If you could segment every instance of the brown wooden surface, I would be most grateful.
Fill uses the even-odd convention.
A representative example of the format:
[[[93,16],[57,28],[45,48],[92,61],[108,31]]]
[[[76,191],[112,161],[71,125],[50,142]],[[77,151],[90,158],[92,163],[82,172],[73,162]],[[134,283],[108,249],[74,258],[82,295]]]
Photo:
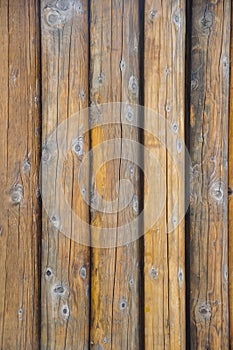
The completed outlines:
[[[229,161],[228,180],[228,185],[229,203],[228,207],[229,209],[228,218],[229,240],[229,310],[230,332],[230,347],[233,348],[233,274],[230,272],[233,271],[233,238],[232,240],[233,234],[233,70],[232,63],[233,51],[232,28],[231,30],[231,39],[230,56],[231,60],[230,81],[230,102],[229,125],[229,129],[228,133],[229,137],[229,148],[228,153],[229,151],[228,157]],[[232,6],[231,11],[231,20],[232,18],[233,8]]]
[[[59,178],[54,178],[54,191],[63,185],[66,198],[74,213],[66,216],[65,222],[59,222],[65,209],[64,197],[55,199],[59,202],[59,208],[53,213],[53,202],[51,197],[51,218],[44,209],[43,211],[42,248],[42,291],[41,306],[42,312],[41,327],[41,349],[75,349],[79,350],[88,348],[89,336],[89,254],[89,247],[79,244],[71,238],[79,231],[86,228],[77,226],[74,220],[75,212],[88,222],[89,209],[80,198],[80,193],[78,185],[78,172],[80,160],[70,147],[64,166],[66,186],[59,182]],[[49,173],[50,161],[49,157],[51,144],[46,145],[46,138],[58,125],[80,110],[88,106],[88,1],[48,1],[44,0],[41,4],[42,52],[42,135],[45,145],[42,154],[43,177],[46,185],[47,171]],[[69,120],[63,129],[65,141],[69,142]],[[59,231],[60,225],[70,228],[69,238]],[[88,151],[88,135],[83,135],[83,151]],[[59,162],[59,150],[61,145],[57,142],[58,160]],[[89,235],[88,229],[84,234]],[[45,187],[43,191],[50,190]]]
[[[230,33],[230,0],[209,3],[209,1],[195,0],[193,4],[192,37],[192,57],[190,133],[190,154],[192,159],[191,176],[190,233],[190,303],[191,349],[229,349],[228,297],[228,235],[227,212],[228,203],[227,190],[228,123],[229,55]]]
[[[159,183],[152,182],[145,185],[145,190],[155,192],[155,201],[149,205],[145,212],[144,224],[145,228],[157,206],[162,194],[167,193],[167,198],[164,202],[163,211],[158,220],[150,230],[146,232],[144,246],[145,310],[145,349],[185,349],[185,273],[184,242],[184,229],[183,220],[177,227],[173,227],[178,219],[178,213],[182,210],[184,190],[181,197],[179,193],[179,183],[169,149],[166,144],[162,144],[159,140],[167,137],[167,144],[172,144],[172,148],[178,155],[177,140],[184,137],[184,114],[185,110],[184,99],[185,65],[185,1],[160,2],[147,0],[145,4],[144,80],[144,104],[146,108],[152,108],[155,112],[152,118],[158,118],[158,114],[162,117],[152,128],[151,118],[145,118],[145,128],[159,137],[157,139],[145,132],[144,137],[144,145],[158,160],[164,174],[165,180],[161,177]],[[164,117],[173,125],[175,137],[168,132],[168,127],[164,122]],[[178,198],[179,206],[173,214],[174,201]],[[180,177],[182,187],[184,183]]]
[[[139,24],[138,1],[133,0],[121,2],[115,0],[111,2],[107,1],[92,0],[90,9],[91,13],[90,40],[91,42],[90,61],[91,84],[90,97],[94,118],[98,116],[98,108],[101,103],[114,102],[138,103],[139,99]],[[91,349],[140,349],[140,331],[139,308],[140,285],[139,278],[139,241],[130,242],[124,246],[116,248],[103,248],[93,247],[92,252],[91,287]],[[126,195],[118,180],[129,179],[133,185],[135,195],[138,196],[139,178],[137,166],[118,158],[104,164],[96,176],[95,183],[92,175],[91,193],[94,198],[97,191],[107,201],[114,201],[117,197],[121,199]],[[92,227],[91,237],[93,245],[103,246],[102,238],[96,239],[96,227],[100,226],[116,228],[111,241],[118,243],[118,226],[123,225],[134,218],[133,200],[126,211],[109,214],[105,214],[106,209],[104,206],[97,211],[93,210],[91,219]],[[138,132],[135,128],[118,125],[99,126],[91,131],[91,146],[94,147],[109,139],[126,138],[138,141]],[[124,108],[113,107],[108,110],[115,112],[114,116],[111,120],[118,123],[126,117]],[[94,173],[101,164],[101,156],[93,157],[92,172]],[[112,149],[103,146],[102,156],[105,161]],[[130,80],[135,79],[135,89],[131,90]],[[122,146],[121,155],[126,155],[128,151]],[[125,232],[128,236],[130,232]]]
[[[0,0],[0,39],[1,55],[0,84],[1,88],[0,99],[0,120],[1,126],[0,149],[0,177],[1,189],[0,212],[0,269],[1,273],[0,304],[0,349],[39,349],[39,282],[38,267],[40,254],[38,247],[40,236],[40,218],[38,192],[38,180],[40,141],[39,108],[39,95],[40,91],[39,76],[39,24],[38,5],[36,1],[25,2],[24,0],[14,1]]]
[[[233,94],[233,74],[228,75],[233,52],[230,46],[231,1],[186,0],[89,0],[55,0],[27,1],[0,0],[0,118],[1,126],[0,149],[0,350],[42,349],[73,350],[150,350],[185,349],[226,350],[233,347],[233,219],[233,103],[228,94]],[[190,177],[190,205],[189,226],[185,230],[182,215],[184,208],[184,124],[187,140],[190,147],[191,171],[186,168],[186,180]],[[126,146],[125,139],[143,142],[145,147],[158,161],[160,165],[150,169],[151,160],[134,146]],[[132,183],[133,195],[125,210],[120,207],[129,197],[123,179]],[[133,222],[144,205],[144,222],[134,226]],[[145,175],[144,180],[136,164],[144,155]],[[138,117],[150,132],[139,130],[133,126]],[[126,105],[104,108],[101,103],[122,101]],[[143,102],[152,112],[135,110],[133,106]],[[97,235],[101,226],[112,230],[109,236]],[[100,150],[92,158],[87,155],[89,148],[98,146]],[[153,220],[161,202],[164,208],[157,222]],[[87,157],[82,180],[78,177],[82,162]],[[188,109],[185,114],[185,78],[190,87],[186,92]],[[40,196],[39,173],[41,161],[42,202]],[[143,233],[142,224],[148,233],[139,240],[134,239]],[[94,125],[109,118],[110,125]],[[90,106],[91,112],[76,114]],[[193,12],[186,18],[186,5]],[[184,256],[186,234],[188,257]],[[69,150],[63,159],[64,144]],[[132,152],[135,162],[126,159]],[[121,225],[130,223],[123,231]],[[83,200],[90,199],[91,207]],[[117,246],[124,238],[124,246]],[[151,219],[154,225],[147,229]],[[49,138],[54,130],[55,139]],[[154,173],[150,178],[148,168]],[[150,194],[150,204],[145,205]],[[113,214],[108,213],[109,208],[113,208]],[[103,142],[110,139],[108,146]]]

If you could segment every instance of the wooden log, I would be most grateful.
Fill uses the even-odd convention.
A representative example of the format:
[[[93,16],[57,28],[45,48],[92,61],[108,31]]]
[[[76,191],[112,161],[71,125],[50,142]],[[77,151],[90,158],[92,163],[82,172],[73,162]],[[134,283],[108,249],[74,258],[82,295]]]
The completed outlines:
[[[228,180],[228,120],[229,88],[229,58],[231,1],[227,0],[218,2],[195,0],[192,5],[192,51],[191,84],[190,137],[191,172],[190,187],[191,195],[190,204],[190,325],[191,349],[229,349],[228,284],[228,224],[227,220],[228,204],[227,186]]]
[[[26,2],[22,0],[17,1],[4,0],[0,2],[0,39],[1,55],[0,84],[1,88],[0,101],[0,119],[1,127],[0,150],[0,177],[1,189],[0,212],[0,269],[1,273],[0,304],[0,349],[39,349],[39,278],[40,208],[38,194],[39,183],[38,178],[40,147],[40,127],[39,123],[40,105],[40,94],[39,71],[40,64],[39,49],[39,26],[38,3],[34,1]]]
[[[232,34],[231,36],[230,57],[231,61],[230,84],[230,100],[229,129],[228,133],[229,147],[228,160],[229,158],[228,181],[228,189],[229,201],[228,207],[229,211],[228,216],[228,221],[229,243],[229,312],[230,346],[231,349],[233,346],[233,275],[231,272],[233,268],[233,241],[232,237],[233,231],[233,70],[232,66],[233,54],[233,45]],[[233,18],[232,15],[233,8],[231,8],[231,19]]]
[[[144,48],[144,95],[145,117],[144,146],[157,160],[163,176],[145,183],[144,192],[153,192],[155,200],[146,207],[146,196],[145,201],[144,228],[145,232],[144,245],[144,269],[145,301],[144,305],[145,317],[145,349],[186,349],[185,328],[185,290],[184,223],[183,219],[184,213],[184,118],[185,104],[184,100],[185,78],[185,1],[158,1],[146,0],[144,18],[145,37]],[[150,228],[149,223],[161,204],[162,200],[163,210]],[[148,108],[152,109],[154,113],[148,112]],[[150,161],[145,158],[145,165]],[[176,167],[181,168],[177,173]]]
[[[88,49],[89,45],[88,24],[88,1],[52,1],[42,0],[41,5],[42,47],[42,130],[43,143],[42,158],[42,197],[51,195],[49,208],[43,209],[42,247],[42,294],[41,307],[42,311],[41,328],[41,349],[75,349],[79,350],[89,348],[89,284],[90,276],[89,269],[90,251],[88,245],[80,244],[79,235],[89,236],[89,207],[82,198],[78,180],[78,174],[81,162],[79,155],[81,145],[70,139],[74,123],[73,115],[88,107]],[[62,176],[58,176],[62,153],[62,144],[67,144]],[[88,132],[82,135],[82,151],[86,153],[89,149]],[[46,183],[55,170],[54,182],[51,189]],[[57,142],[53,145],[49,143],[51,131],[55,133]],[[76,217],[80,217],[87,225],[77,225]],[[79,125],[82,116],[77,115],[75,124]],[[88,129],[88,119],[84,119],[83,128]],[[72,211],[67,211],[66,202],[68,206]],[[56,161],[52,163],[54,155]],[[86,188],[87,195],[90,189]],[[62,127],[58,125],[63,122]]]
[[[95,204],[97,193],[114,208],[113,202],[118,201],[117,208],[107,213],[107,203],[103,204],[100,208],[92,209],[91,222],[92,257],[91,282],[91,349],[141,349],[139,304],[140,288],[139,270],[140,266],[139,241],[133,241],[139,232],[139,225],[133,232],[130,223],[137,214],[140,199],[139,194],[139,172],[136,163],[137,154],[134,163],[124,159],[132,151],[125,147],[123,141],[127,139],[138,142],[139,138],[138,129],[124,123],[128,116],[129,121],[137,116],[130,113],[131,105],[139,102],[139,14],[138,1],[124,1],[92,0],[90,11],[91,15],[90,36],[91,45],[90,56],[90,97],[92,112],[91,148],[100,147],[100,152],[93,156],[91,167],[92,171],[91,186],[92,204]],[[127,178],[132,184],[134,194],[125,210],[120,210],[120,203],[124,202],[126,195],[124,188],[120,181]],[[122,246],[117,246],[122,242],[119,236],[120,227],[124,225],[129,222],[129,229],[124,231],[128,241]],[[121,106],[113,105],[104,109],[100,104],[110,102],[121,102],[125,103],[126,109]],[[109,238],[104,239],[98,232],[99,227],[109,229]],[[120,157],[114,146],[114,140],[121,142],[121,152]],[[106,113],[109,113],[109,125],[99,125],[98,120],[107,120]],[[113,138],[108,147],[103,142]],[[106,163],[108,157],[113,159]],[[94,127],[97,122],[98,127]]]

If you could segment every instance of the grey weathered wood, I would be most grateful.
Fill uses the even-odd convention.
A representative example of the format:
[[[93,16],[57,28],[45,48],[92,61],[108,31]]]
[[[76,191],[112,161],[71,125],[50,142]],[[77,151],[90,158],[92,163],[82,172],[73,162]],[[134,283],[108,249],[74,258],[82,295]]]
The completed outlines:
[[[190,128],[190,153],[192,162],[191,171],[190,224],[190,303],[191,349],[229,349],[228,271],[228,224],[227,219],[228,197],[227,193],[228,175],[227,165],[228,159],[228,120],[229,88],[229,60],[231,2],[227,0],[214,2],[195,0],[192,5],[192,40],[191,93]]]

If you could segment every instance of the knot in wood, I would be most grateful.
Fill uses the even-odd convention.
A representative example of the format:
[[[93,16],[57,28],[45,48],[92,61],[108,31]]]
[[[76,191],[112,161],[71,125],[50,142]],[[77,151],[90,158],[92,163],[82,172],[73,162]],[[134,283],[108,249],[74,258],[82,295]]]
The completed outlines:
[[[135,76],[131,76],[129,80],[129,90],[132,95],[138,96],[139,89],[138,84],[137,78]]]
[[[134,112],[132,107],[128,106],[127,108],[126,115],[126,119],[130,122],[132,122],[134,118]]]
[[[66,11],[70,8],[71,4],[72,3],[68,0],[57,0],[56,6],[59,10]]]
[[[70,312],[69,309],[68,305],[63,305],[62,308],[61,312],[62,318],[66,321],[68,320]]]
[[[48,163],[51,158],[51,154],[47,146],[45,146],[42,150],[42,160],[44,163]]]
[[[11,190],[10,192],[11,198],[12,203],[15,204],[20,204],[23,198],[23,186],[20,184],[15,184]]]
[[[46,21],[49,26],[56,29],[61,28],[63,27],[66,22],[66,18],[59,10],[51,9],[46,13]]]
[[[120,310],[125,310],[127,307],[127,300],[126,299],[122,299],[121,301],[120,299],[119,306]]]
[[[79,137],[79,138],[74,140],[72,146],[72,148],[74,152],[79,158],[83,156],[84,152],[83,147],[83,137]]]
[[[218,181],[213,183],[210,189],[210,193],[213,199],[214,198],[217,202],[221,202],[223,199],[224,192],[223,189],[224,187],[222,182],[220,181]]]
[[[157,11],[155,9],[151,9],[148,14],[148,17],[151,22],[152,22],[156,19],[157,15]]]
[[[51,279],[52,275],[53,277],[53,272],[51,268],[49,267],[48,267],[45,272],[45,277],[47,280]]]
[[[206,11],[205,9],[204,15],[201,19],[200,24],[201,22],[201,28],[204,32],[205,31],[211,28],[213,24],[213,15],[210,11]]]
[[[156,268],[153,266],[152,266],[149,272],[150,277],[153,281],[154,280],[158,279],[159,271],[158,273],[158,268]]]
[[[180,28],[182,23],[181,14],[181,9],[176,9],[173,15],[173,22],[177,28]]]
[[[52,216],[51,216],[50,220],[53,225],[55,228],[59,228],[60,223],[58,218],[54,215]]]
[[[207,320],[211,318],[211,308],[210,304],[202,304],[201,306],[200,304],[198,309],[199,317],[202,319],[207,319]]]
[[[197,78],[196,80],[195,78],[191,80],[191,90],[193,91],[197,90],[198,86],[199,86],[199,82]]]
[[[64,287],[65,286],[59,285],[57,286],[55,286],[53,290],[54,293],[60,295],[64,295],[66,290]]]
[[[178,126],[177,122],[174,122],[172,126],[172,129],[174,133],[177,133],[178,131]]]
[[[87,276],[87,274],[86,267],[84,266],[82,266],[80,270],[80,275],[83,280],[85,280]]]

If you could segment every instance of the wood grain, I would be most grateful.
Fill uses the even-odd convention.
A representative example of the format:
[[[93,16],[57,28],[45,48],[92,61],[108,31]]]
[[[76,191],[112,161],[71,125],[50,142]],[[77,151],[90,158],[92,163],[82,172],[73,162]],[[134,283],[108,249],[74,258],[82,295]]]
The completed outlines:
[[[191,349],[229,349],[228,284],[228,225],[227,221],[228,201],[227,191],[228,175],[227,165],[228,161],[228,119],[229,87],[229,55],[230,33],[230,1],[213,2],[193,0],[192,29],[191,105],[190,118],[190,153],[192,162],[191,171],[190,231],[190,301]]]
[[[129,242],[120,247],[108,248],[108,244],[100,237],[96,238],[97,227],[113,228],[114,232],[111,239],[110,245],[118,245],[118,227],[135,218],[132,199],[128,207],[122,211],[118,208],[117,212],[106,214],[106,207],[102,206],[99,210],[92,210],[91,222],[92,226],[91,236],[93,245],[92,252],[91,287],[91,349],[141,349],[140,336],[139,304],[140,288],[139,270],[140,268],[139,241],[132,242],[132,235],[137,233],[124,232],[129,236]],[[90,99],[93,110],[92,117],[92,127],[96,122],[98,115],[104,119],[104,115],[101,115],[101,103],[122,101],[129,105],[139,102],[139,22],[138,1],[131,0],[125,1],[92,0],[90,9],[91,15],[90,38],[91,43],[90,58],[90,74],[91,82]],[[126,194],[119,181],[127,178],[132,184],[135,197],[139,199],[139,173],[136,165],[124,160],[124,156],[129,152],[122,144],[121,157],[115,158],[107,163],[101,164],[101,159],[107,159],[114,146],[104,147],[103,142],[110,139],[126,139],[138,141],[138,130],[130,126],[125,126],[122,122],[126,116],[125,108],[113,106],[108,108],[111,125],[94,127],[91,132],[91,147],[102,146],[102,150],[98,156],[93,157],[92,164],[91,190],[92,200],[95,200],[97,191],[102,198],[111,203],[118,197],[119,204]],[[102,164],[94,180],[93,175]],[[131,86],[132,80],[135,84]]]
[[[0,300],[0,346],[1,350],[10,349],[39,349],[39,247],[40,239],[40,209],[38,195],[38,189],[39,183],[38,178],[40,143],[39,108],[40,102],[39,68],[40,64],[39,49],[39,24],[38,5],[36,1],[27,2],[20,0],[16,2],[9,0],[1,0],[0,5],[0,35],[1,55],[0,84],[1,88],[0,101],[0,119],[1,127],[0,150],[0,176],[1,190],[0,213],[0,263],[1,277]]]
[[[184,151],[181,147],[184,136],[184,117],[185,105],[184,101],[185,63],[185,1],[159,1],[145,0],[144,79],[144,95],[145,115],[148,115],[145,120],[144,145],[158,161],[163,175],[156,181],[154,179],[145,185],[144,193],[153,192],[156,200],[145,209],[144,220],[144,227],[146,231],[144,242],[144,262],[145,300],[144,304],[145,318],[145,349],[185,349],[186,344],[185,333],[185,286],[184,227],[183,220],[177,220],[184,209],[184,174],[183,170],[184,162]],[[147,229],[148,224],[156,211],[161,199],[164,198],[163,211],[151,228]],[[177,164],[172,161],[171,150],[175,155],[180,153],[181,177],[175,169]],[[148,108],[152,109],[154,114],[150,118]],[[157,123],[152,123],[151,118],[157,119]],[[167,131],[172,124],[172,133]],[[178,207],[174,205],[178,199]],[[166,119],[170,124],[165,124]],[[145,164],[149,160],[145,159]]]
[[[81,161],[72,148],[73,143],[68,146],[68,152],[65,159],[63,178],[55,176],[50,207],[47,212],[43,209],[42,252],[42,294],[41,307],[42,311],[41,330],[41,349],[88,349],[89,339],[89,282],[90,278],[89,253],[89,247],[78,243],[75,239],[77,237],[76,233],[80,232],[88,237],[90,230],[83,225],[77,226],[75,215],[80,216],[85,222],[89,223],[89,208],[81,198],[78,180],[78,173]],[[55,174],[58,169],[61,153],[61,141],[72,142],[69,138],[72,126],[70,117],[81,110],[85,109],[88,105],[88,1],[51,1],[43,0],[41,4],[42,48],[42,128],[43,145],[42,156],[42,168],[43,184],[42,193],[46,195],[50,188],[46,188],[46,181],[49,174],[49,167],[55,166]],[[52,163],[51,146],[46,140],[54,129],[58,140],[55,146],[57,163]],[[82,139],[82,146],[83,152],[88,152],[88,134],[83,134]],[[66,200],[73,212],[64,215],[66,208]],[[54,194],[61,187],[63,192],[53,201]],[[85,119],[83,127],[88,128],[88,119]],[[61,129],[57,128],[60,122],[65,122]],[[62,227],[66,227],[65,236],[61,231]],[[80,118],[77,114],[77,126],[80,122]]]
[[[229,211],[228,218],[228,223],[229,245],[229,316],[230,338],[230,347],[233,348],[233,274],[230,272],[233,271],[233,239],[231,238],[233,234],[233,71],[232,64],[233,50],[233,46],[232,33],[231,36],[230,57],[231,61],[230,84],[230,108],[229,119],[228,142],[229,146],[228,155],[229,162],[228,177],[228,192],[229,198],[228,207]],[[231,21],[233,18],[233,6],[231,9]]]

